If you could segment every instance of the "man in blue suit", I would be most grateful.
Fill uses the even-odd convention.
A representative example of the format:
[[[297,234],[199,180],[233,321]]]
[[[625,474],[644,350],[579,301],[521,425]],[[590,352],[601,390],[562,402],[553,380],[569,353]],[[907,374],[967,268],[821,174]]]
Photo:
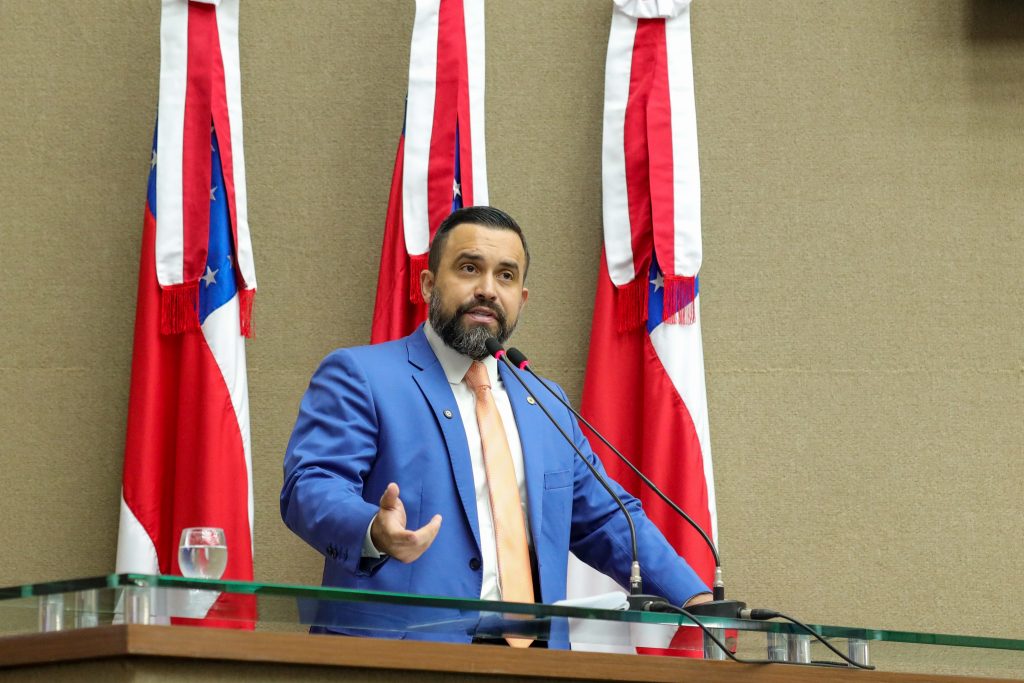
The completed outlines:
[[[321,363],[305,393],[285,457],[281,510],[286,525],[325,556],[323,585],[464,598],[502,599],[503,593],[500,552],[509,534],[520,535],[523,552],[528,548],[533,591],[518,600],[552,603],[565,597],[568,551],[626,586],[632,561],[628,525],[620,509],[504,365],[494,362],[483,345],[487,337],[508,340],[529,294],[524,285],[530,258],[520,226],[507,214],[487,206],[456,210],[439,228],[430,249],[429,268],[421,273],[421,292],[430,305],[428,322],[406,338],[378,345],[336,350]],[[638,501],[612,482],[636,523],[645,592],[659,594],[678,606],[706,600],[707,588],[644,514]],[[317,621],[329,631],[370,633],[381,636],[470,641],[467,630],[432,630],[424,625],[464,617],[457,610],[400,610],[370,603],[321,608]],[[489,451],[474,409],[478,396],[467,384],[467,371],[476,361],[483,364],[508,445],[501,450],[512,463],[523,519],[497,505],[488,479],[496,479],[482,451]],[[549,410],[584,455],[603,473],[602,466],[570,412],[557,405]],[[552,647],[567,644],[563,624],[549,635]],[[531,391],[540,396],[543,388],[527,375]]]

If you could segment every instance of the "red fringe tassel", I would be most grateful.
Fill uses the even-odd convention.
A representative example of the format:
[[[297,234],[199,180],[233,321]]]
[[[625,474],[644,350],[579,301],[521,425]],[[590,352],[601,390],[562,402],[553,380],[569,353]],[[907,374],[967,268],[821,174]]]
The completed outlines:
[[[198,308],[198,281],[165,287],[161,288],[161,315],[160,330],[162,334],[168,335],[177,334],[199,329]]]
[[[428,253],[409,256],[409,298],[412,303],[416,304],[420,304],[424,303],[420,288],[420,273],[424,270],[428,268]]]
[[[636,329],[644,324],[647,320],[648,298],[648,283],[645,277],[636,276],[631,282],[616,288],[615,302],[617,323],[617,328],[620,333]]]
[[[669,276],[665,275],[664,280],[664,309],[666,313],[664,321],[674,324],[690,325],[694,323],[696,318],[695,311],[695,277]]]
[[[238,292],[240,312],[240,332],[242,336],[250,339],[254,337],[252,313],[256,289],[243,289]]]

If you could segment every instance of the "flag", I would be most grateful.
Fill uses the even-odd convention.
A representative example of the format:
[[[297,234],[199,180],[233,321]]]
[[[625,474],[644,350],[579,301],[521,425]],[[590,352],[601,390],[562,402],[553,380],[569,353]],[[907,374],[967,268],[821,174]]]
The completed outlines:
[[[438,226],[451,212],[463,206],[488,203],[484,127],[484,0],[418,0],[411,42],[408,91],[403,132],[398,145],[387,210],[371,337],[372,344],[395,339],[411,333],[427,316],[427,306],[420,293],[419,275],[427,266],[429,243]]]
[[[593,424],[713,538],[718,537],[700,325],[698,272],[701,260],[699,175],[690,42],[689,0],[670,2],[617,2],[613,14],[606,69],[603,168],[604,247],[600,265],[581,413]],[[714,579],[714,558],[701,537],[650,491],[602,443],[593,444],[609,473],[644,504],[644,510],[709,587]],[[587,576],[582,565],[574,563],[569,587],[573,593],[602,592],[607,584]],[[699,651],[699,631],[683,628],[671,646]]]
[[[180,574],[177,551],[182,528],[204,526],[224,528],[229,553],[223,579],[253,580],[253,500],[248,400],[244,337],[251,332],[251,307],[256,284],[246,215],[237,40],[238,0],[220,0],[219,4],[164,0],[161,24],[161,79],[158,126],[154,135],[143,228],[116,568],[119,573]],[[215,611],[222,616],[246,619],[254,617],[254,602],[224,595]]]

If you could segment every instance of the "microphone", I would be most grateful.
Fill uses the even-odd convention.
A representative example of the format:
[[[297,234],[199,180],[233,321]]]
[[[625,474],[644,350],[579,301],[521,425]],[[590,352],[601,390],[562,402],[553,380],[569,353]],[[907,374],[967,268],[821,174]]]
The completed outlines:
[[[648,611],[656,611],[659,604],[668,605],[668,601],[662,597],[643,593],[635,524],[629,512],[620,498],[607,481],[596,468],[583,454],[550,413],[519,375],[515,367],[509,360],[501,343],[496,338],[488,338],[485,342],[486,350],[498,360],[508,366],[511,374],[522,386],[548,419],[617,504],[625,516],[630,531],[632,560],[630,575],[630,593],[627,599],[631,610]]]
[[[715,564],[715,575],[712,588],[713,601],[690,606],[686,609],[695,615],[739,618],[746,608],[746,603],[739,601],[725,599],[725,591],[720,558],[717,548],[704,529],[663,492],[593,426],[552,388],[547,382],[534,371],[525,355],[516,348],[512,347],[507,350],[508,361],[514,364],[521,370],[529,373],[585,426],[658,496],[698,532],[712,553]]]

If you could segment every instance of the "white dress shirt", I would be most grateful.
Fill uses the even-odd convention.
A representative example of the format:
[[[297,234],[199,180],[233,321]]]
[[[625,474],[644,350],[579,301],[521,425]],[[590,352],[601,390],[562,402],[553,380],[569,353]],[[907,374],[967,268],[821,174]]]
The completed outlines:
[[[428,322],[423,326],[427,340],[438,359],[451,386],[465,431],[472,467],[479,525],[482,567],[482,585],[480,598],[486,600],[501,600],[497,569],[497,556],[492,511],[477,419],[475,394],[463,380],[473,360],[446,345]],[[496,358],[488,357],[482,361],[487,370],[491,385],[491,391],[504,426],[519,489],[528,542],[532,545],[527,510],[527,502],[522,447],[513,411],[506,390],[498,374]],[[364,541],[362,556],[367,557],[380,557],[381,553],[372,545],[369,527]]]

